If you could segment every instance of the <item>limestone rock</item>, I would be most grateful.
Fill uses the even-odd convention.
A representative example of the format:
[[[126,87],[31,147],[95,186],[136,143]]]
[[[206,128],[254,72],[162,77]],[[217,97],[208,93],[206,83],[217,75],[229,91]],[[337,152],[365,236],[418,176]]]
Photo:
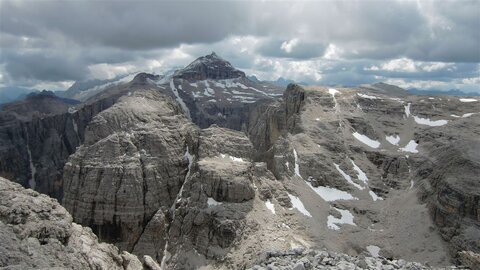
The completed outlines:
[[[0,259],[0,267],[5,267],[9,269],[44,268],[99,269],[144,269],[137,257],[126,252],[120,253],[118,249],[112,245],[98,242],[97,238],[89,228],[85,228],[72,222],[72,216],[55,200],[31,190],[26,190],[19,185],[0,177],[0,195],[2,199],[0,203]]]
[[[162,225],[149,222],[154,218],[162,218],[154,215],[161,208],[170,209],[185,178],[187,163],[185,155],[189,144],[193,145],[196,129],[181,113],[180,108],[168,98],[153,90],[137,92],[131,96],[126,96],[110,108],[97,115],[86,129],[84,144],[71,156],[64,169],[65,193],[63,204],[73,216],[75,221],[91,227],[100,239],[114,243],[125,251],[144,250],[139,244],[152,245],[142,240],[141,235],[146,227],[157,227]],[[147,253],[158,259],[160,246]],[[162,239],[161,230],[153,237]],[[145,232],[149,234],[150,229]]]

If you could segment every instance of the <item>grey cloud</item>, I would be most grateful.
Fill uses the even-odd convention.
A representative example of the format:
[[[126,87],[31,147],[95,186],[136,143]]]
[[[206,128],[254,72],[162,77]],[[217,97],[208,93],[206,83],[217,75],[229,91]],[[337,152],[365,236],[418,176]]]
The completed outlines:
[[[289,58],[298,60],[315,58],[323,56],[327,47],[327,45],[319,43],[313,43],[305,42],[301,40],[296,40],[296,44],[292,47],[290,52],[288,52],[284,49],[282,49],[282,43],[292,41],[290,40],[267,39],[258,47],[257,52],[264,56],[269,57]]]
[[[76,59],[68,59],[58,55],[46,55],[43,53],[32,53],[18,54],[14,52],[6,53],[2,53],[2,60],[5,64],[5,68],[11,80],[18,81],[31,81],[29,80],[50,81],[83,80],[87,74],[87,70],[84,63],[80,62]]]
[[[49,31],[56,31],[81,44],[96,44],[128,49],[148,49],[164,47],[170,47],[183,43],[208,42],[220,40],[230,34],[237,26],[238,21],[246,20],[245,7],[236,2],[202,1],[81,1],[40,1],[17,4],[9,1],[2,3],[2,22],[0,29],[4,32],[30,36],[36,36]]]
[[[256,69],[267,73],[272,67],[267,63],[256,63],[255,59],[262,58],[286,61],[320,60],[328,44],[335,44],[342,52],[343,60],[333,65],[331,70],[320,70],[324,75],[324,82],[333,84],[340,83],[369,82],[375,75],[395,78],[448,80],[478,76],[475,64],[480,62],[480,33],[478,29],[480,14],[480,2],[475,0],[451,1],[284,1],[277,2],[259,1],[7,1],[0,1],[0,56],[7,76],[14,83],[24,80],[42,80],[59,81],[83,78],[87,75],[89,65],[101,63],[113,64],[134,63],[142,67],[142,61],[167,58],[173,48],[180,48],[191,57],[180,59],[178,63],[167,63],[171,66],[181,65],[200,55],[215,51],[241,69]],[[455,63],[457,70],[451,71],[419,72],[415,74],[381,71],[366,71],[362,68],[400,57],[407,57],[417,61],[438,61]],[[252,36],[260,42],[246,51],[239,50],[240,44],[233,44],[229,39],[234,36]],[[289,53],[281,49],[281,43],[295,38],[299,40]]]

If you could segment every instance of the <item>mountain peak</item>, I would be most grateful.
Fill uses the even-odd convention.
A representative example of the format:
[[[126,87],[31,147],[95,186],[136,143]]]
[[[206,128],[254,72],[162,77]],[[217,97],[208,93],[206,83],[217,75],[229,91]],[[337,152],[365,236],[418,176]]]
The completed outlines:
[[[245,77],[245,73],[233,67],[231,63],[219,56],[214,52],[212,50],[212,53],[206,56],[202,56],[198,58],[183,69],[177,72],[173,77],[189,80],[221,79],[228,79],[241,77]]]

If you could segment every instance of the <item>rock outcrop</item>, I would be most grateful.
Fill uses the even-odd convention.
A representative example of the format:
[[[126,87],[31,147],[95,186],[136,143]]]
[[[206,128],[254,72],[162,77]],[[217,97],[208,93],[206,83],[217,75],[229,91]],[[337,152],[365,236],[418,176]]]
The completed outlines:
[[[180,108],[169,98],[154,90],[145,90],[123,97],[113,106],[94,117],[85,132],[85,142],[69,159],[64,168],[64,184],[65,196],[62,203],[77,222],[91,227],[100,239],[114,243],[123,250],[132,251],[146,249],[137,245],[146,243],[141,236],[145,229],[147,233],[154,229],[168,224],[161,224],[165,214],[157,213],[160,208],[167,209],[171,207],[184,181],[187,171],[188,161],[185,156],[194,146],[196,128],[181,112]],[[154,234],[146,237],[161,238],[164,236]],[[152,249],[152,255],[159,253]],[[157,233],[163,232],[161,228]]]
[[[453,143],[445,145],[433,139],[430,158],[423,163],[417,171],[417,176],[422,199],[427,202],[434,222],[440,229],[441,236],[451,245],[451,255],[455,258],[460,260],[458,252],[469,251],[480,253],[480,184],[478,180],[480,173],[480,143],[477,139],[480,133],[477,126],[470,129],[471,139],[455,139]]]
[[[122,252],[112,245],[98,242],[98,238],[88,229],[72,222],[72,217],[57,201],[29,189],[25,189],[19,185],[8,180],[0,177],[0,227],[0,267],[7,269],[38,269],[43,268],[90,269],[144,269],[141,261],[135,256],[126,252]]]
[[[43,118],[35,118],[26,122],[17,119],[8,115],[0,115],[0,175],[19,183],[25,187],[29,187],[54,198],[61,199],[63,195],[62,173],[64,165],[67,159],[83,141],[85,128],[94,116],[114,103],[115,99],[111,98],[84,105],[77,110],[70,113],[58,114]]]
[[[259,270],[272,269],[276,270],[291,269],[296,270],[319,269],[330,269],[334,270],[347,269],[369,269],[373,270],[380,269],[416,269],[420,270],[435,269],[439,268],[415,262],[408,262],[402,259],[396,259],[380,257],[364,256],[354,257],[344,254],[324,251],[298,249],[294,249],[286,252],[273,251],[266,253],[259,264],[248,269],[253,270]],[[441,269],[464,269],[463,267],[449,266]]]

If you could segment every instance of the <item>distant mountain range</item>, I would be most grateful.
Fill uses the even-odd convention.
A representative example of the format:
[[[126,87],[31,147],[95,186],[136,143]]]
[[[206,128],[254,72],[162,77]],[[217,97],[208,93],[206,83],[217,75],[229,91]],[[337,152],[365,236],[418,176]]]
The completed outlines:
[[[126,74],[128,75],[119,76],[112,79],[104,80],[98,80],[98,79],[83,81],[78,81],[73,84],[70,88],[65,91],[57,91],[56,94],[61,97],[78,100],[80,101],[84,101],[93,96],[101,92],[110,87],[117,85],[126,83],[132,80],[136,74]]]
[[[480,96],[480,92],[464,92],[460,90],[456,89],[452,89],[447,91],[435,90],[424,90],[413,88],[407,90],[409,93],[419,95],[442,95],[461,96]]]
[[[1,87],[0,90],[0,105],[18,100],[23,99],[27,96],[26,95],[32,92],[40,92],[38,91],[40,90],[21,87],[11,86],[7,86],[5,87]]]
[[[262,81],[258,79],[255,75],[251,75],[246,77],[253,82],[263,82],[272,84],[277,86],[284,87],[288,86],[291,83],[295,83],[303,85],[309,85],[308,83],[304,82],[295,82],[294,80],[288,79],[281,77],[274,81]]]
[[[60,97],[56,96],[54,92],[45,90],[39,92],[31,92],[30,94],[26,95],[24,99],[14,101],[9,103],[3,104],[0,112],[5,113],[15,114],[18,119],[28,120],[35,116],[40,117],[44,117],[50,115],[59,114],[67,112],[70,107],[79,104],[80,102],[76,100],[65,98]]]

